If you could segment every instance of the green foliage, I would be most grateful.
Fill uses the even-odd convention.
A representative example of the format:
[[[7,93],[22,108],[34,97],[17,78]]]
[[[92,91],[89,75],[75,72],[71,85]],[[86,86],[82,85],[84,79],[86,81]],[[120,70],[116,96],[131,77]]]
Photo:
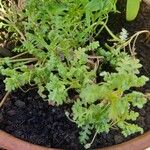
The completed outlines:
[[[115,64],[113,62],[112,64],[116,71],[111,73],[107,72],[101,73],[104,81],[99,84],[88,84],[83,88],[81,89],[80,98],[73,106],[72,111],[73,109],[73,119],[75,120],[79,127],[83,127],[87,124],[90,124],[98,133],[105,132],[109,132],[112,126],[117,125],[121,129],[123,134],[127,136],[136,132],[143,132],[143,129],[137,125],[131,123],[131,121],[135,121],[139,115],[138,113],[131,110],[131,106],[142,108],[146,101],[145,95],[139,92],[135,91],[129,92],[132,87],[140,87],[144,85],[148,78],[144,76],[138,76],[139,72],[138,70],[141,66],[138,59],[134,58],[134,59],[126,53],[120,51],[116,56],[112,54],[114,56]],[[105,60],[111,63],[109,59],[110,55],[105,55],[112,53],[110,52],[99,49],[99,53],[100,51],[106,59]],[[121,56],[119,60],[119,56]]]
[[[72,103],[72,110],[73,120],[81,130],[79,138],[82,144],[86,144],[92,131],[96,130],[96,133],[109,132],[113,126],[117,126],[121,129],[123,134],[126,136],[136,132],[142,132],[141,128],[131,122],[136,120],[139,114],[130,108],[135,107],[142,108],[146,101],[145,95],[130,88],[142,87],[148,79],[148,78],[139,74],[139,70],[142,66],[137,58],[131,56],[126,52],[122,50],[122,44],[124,44],[126,37],[114,38],[122,42],[115,43],[116,46],[111,47],[107,45],[102,48],[99,42],[94,41],[96,33],[96,28],[104,26],[104,22],[107,20],[109,12],[116,12],[116,0],[66,0],[62,1],[50,0],[27,0],[25,9],[21,12],[13,7],[7,9],[6,4],[0,4],[0,11],[4,16],[0,18],[2,21],[1,26],[5,26],[19,44],[12,52],[17,55],[0,59],[0,73],[7,78],[4,79],[6,91],[13,91],[27,84],[37,85],[39,95],[50,103],[57,105],[62,105],[66,103]],[[69,90],[75,91],[76,95],[72,99],[69,94]],[[111,72],[102,69],[105,64],[109,65]],[[97,82],[97,78],[101,78],[101,82]],[[92,143],[88,143],[87,147]]]
[[[140,6],[141,0],[127,0],[126,11],[126,17],[127,21],[131,21],[135,19],[138,13]]]
[[[90,125],[85,125],[87,126],[82,127],[82,131],[80,133],[79,137],[81,144],[85,144],[88,139],[89,141],[89,135],[91,135],[91,129],[92,129]]]
[[[139,132],[143,133],[143,129],[140,127],[138,125],[125,122],[119,122],[118,125],[122,130],[122,134],[126,137],[129,135],[134,133]]]

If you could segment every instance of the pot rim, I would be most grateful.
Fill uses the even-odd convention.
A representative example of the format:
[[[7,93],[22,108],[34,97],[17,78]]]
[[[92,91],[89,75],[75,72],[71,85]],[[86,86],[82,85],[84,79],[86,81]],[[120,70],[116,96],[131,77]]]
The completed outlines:
[[[33,144],[30,143],[23,140],[17,138],[1,130],[0,131],[0,147],[5,149],[8,150],[59,150],[61,149],[52,148],[48,148],[41,146]],[[95,150],[147,150],[145,149],[150,148],[150,131],[149,131],[145,133],[144,134],[137,137],[121,144],[116,145],[104,148],[98,148]]]

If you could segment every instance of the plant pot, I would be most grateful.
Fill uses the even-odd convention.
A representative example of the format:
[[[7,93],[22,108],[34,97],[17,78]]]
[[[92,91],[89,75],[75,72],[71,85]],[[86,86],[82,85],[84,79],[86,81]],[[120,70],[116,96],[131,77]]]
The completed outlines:
[[[121,144],[115,145],[113,146],[100,149],[97,150],[145,150],[150,147],[150,131],[148,131],[148,132],[133,139],[128,141]]]
[[[14,137],[7,133],[1,130],[0,131],[0,148],[3,148],[7,150],[59,150],[57,149],[51,148],[47,148],[40,146],[32,144],[29,143]],[[149,146],[150,148],[150,131],[136,138],[124,143],[113,146],[109,146],[111,147],[96,149],[99,150],[146,150]]]
[[[57,150],[59,149],[47,148],[41,146],[35,145],[19,139],[14,137],[11,135],[1,130],[0,131],[0,148],[2,148],[8,150]]]

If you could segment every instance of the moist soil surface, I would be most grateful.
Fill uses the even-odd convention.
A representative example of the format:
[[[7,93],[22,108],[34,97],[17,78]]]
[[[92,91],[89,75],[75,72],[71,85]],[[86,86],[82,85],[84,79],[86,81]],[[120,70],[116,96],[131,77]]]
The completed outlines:
[[[1,129],[21,139],[28,141],[32,143],[37,144],[48,147],[58,148],[62,148],[68,150],[81,150],[85,148],[81,145],[80,145],[78,140],[79,130],[73,122],[69,121],[64,112],[68,107],[68,106],[57,107],[48,105],[47,102],[44,102],[37,93],[37,89],[31,89],[27,92],[22,92],[22,89],[15,92],[11,93],[4,105],[0,110],[0,129]],[[115,19],[112,25],[110,22],[110,28],[114,30],[116,33],[120,32],[122,27],[126,28],[131,34],[132,34],[139,30],[146,29],[150,30],[150,9],[143,3],[140,12],[136,20],[132,22],[125,22],[124,16],[120,15],[115,16]],[[132,139],[140,134],[136,134],[126,138],[124,138],[122,134],[117,131],[119,130],[111,130],[108,134],[104,133],[97,136],[93,144],[92,145],[91,149],[109,146],[123,142]],[[145,36],[141,36],[138,40],[136,46],[137,57],[141,60],[143,67],[140,73],[150,77],[150,42],[146,42]],[[136,110],[140,113],[140,117],[137,119],[136,123],[142,127],[146,133],[146,131],[150,130],[150,101],[140,110]],[[4,90],[3,77],[0,77],[0,99],[2,99],[4,95],[5,91]],[[143,92],[150,92],[150,81],[145,86],[139,90]],[[25,86],[24,90],[28,89]]]

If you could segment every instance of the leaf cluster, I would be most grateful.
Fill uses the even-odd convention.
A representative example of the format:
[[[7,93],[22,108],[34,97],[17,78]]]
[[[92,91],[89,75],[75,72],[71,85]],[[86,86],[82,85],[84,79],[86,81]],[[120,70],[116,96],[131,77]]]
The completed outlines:
[[[137,58],[132,57],[122,50],[117,49],[105,50],[103,48],[99,48],[97,52],[100,55],[104,57],[104,63],[109,64],[114,68],[114,72],[108,72],[104,71],[99,74],[103,77],[103,81],[97,84],[93,83],[94,84],[88,84],[83,88],[81,90],[80,97],[77,101],[73,106],[72,110],[74,119],[77,123],[79,127],[83,127],[89,126],[96,130],[96,132],[100,133],[105,132],[109,132],[111,128],[116,127],[121,129],[124,136],[128,136],[136,132],[140,132],[143,133],[143,129],[133,122],[139,117],[139,113],[132,110],[132,107],[138,107],[140,110],[147,101],[145,95],[140,92],[132,90],[130,89],[136,87],[140,87],[144,85],[148,79],[147,77],[139,75],[139,70],[142,66]],[[81,140],[85,134],[81,135]],[[87,137],[84,138],[87,139]]]
[[[0,58],[0,73],[7,78],[4,79],[6,91],[13,91],[27,84],[37,86],[39,95],[50,103],[57,105],[61,105],[65,103],[72,103],[72,111],[73,119],[82,130],[80,133],[80,140],[82,144],[85,144],[89,139],[92,130],[96,130],[96,133],[109,132],[112,127],[116,127],[121,129],[123,134],[126,136],[136,132],[143,132],[142,128],[133,123],[138,118],[139,114],[130,108],[135,107],[142,108],[146,101],[145,95],[130,88],[142,87],[148,79],[148,78],[139,74],[139,70],[142,66],[137,58],[131,56],[126,52],[121,49],[120,43],[114,43],[118,45],[110,47],[111,46],[102,47],[98,42],[94,41],[98,27],[102,29],[105,21],[108,19],[108,14],[111,12],[116,12],[116,0],[65,0],[61,1],[51,0],[28,0],[23,11],[19,11],[13,8],[8,8],[5,4],[0,1],[0,11],[4,16],[0,18],[2,22],[0,25],[8,29],[19,44],[12,52],[17,55],[10,57]],[[111,72],[101,69],[105,64],[109,64]],[[71,98],[69,94],[69,90],[73,90],[76,94],[74,98]],[[101,78],[102,82],[97,82],[97,78]],[[126,39],[121,39],[124,43]]]

